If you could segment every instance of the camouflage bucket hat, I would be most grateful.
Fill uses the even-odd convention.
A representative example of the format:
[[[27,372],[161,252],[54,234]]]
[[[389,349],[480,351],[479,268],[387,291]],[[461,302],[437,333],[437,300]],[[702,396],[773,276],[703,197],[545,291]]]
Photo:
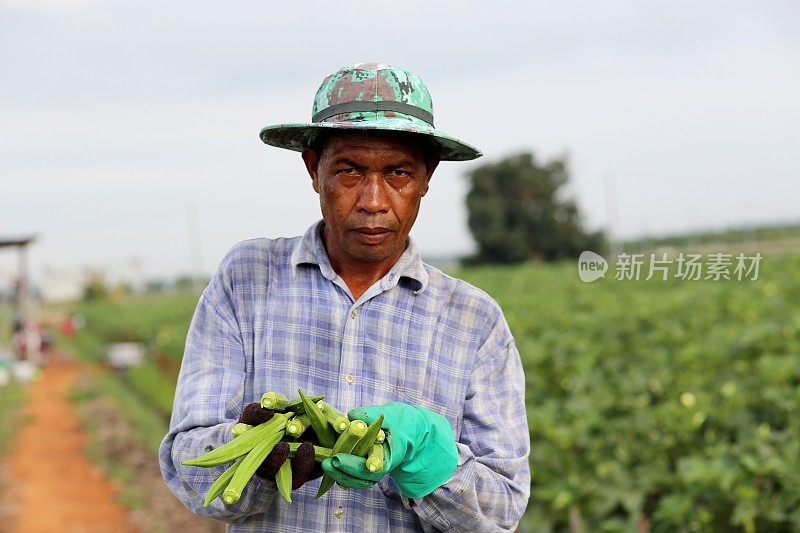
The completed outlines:
[[[441,147],[441,159],[455,161],[472,160],[482,155],[479,149],[434,128],[432,99],[427,88],[417,75],[407,70],[389,65],[374,63],[363,63],[342,68],[324,79],[316,94],[310,123],[293,123],[268,126],[261,130],[260,137],[264,143],[281,148],[300,151],[311,143],[319,132],[326,129],[373,130],[401,131],[424,135]]]

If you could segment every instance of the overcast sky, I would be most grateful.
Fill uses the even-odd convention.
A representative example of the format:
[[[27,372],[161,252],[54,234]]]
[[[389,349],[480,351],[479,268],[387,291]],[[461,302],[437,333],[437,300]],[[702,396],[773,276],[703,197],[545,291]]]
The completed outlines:
[[[438,168],[412,234],[426,256],[469,253],[474,247],[466,225],[464,172],[520,149],[532,150],[540,160],[568,155],[573,179],[568,192],[576,198],[591,230],[613,224],[614,235],[625,237],[762,222],[800,221],[800,5],[796,2],[382,2],[272,2],[0,0],[0,237],[38,234],[30,254],[35,279],[43,268],[105,267],[112,275],[135,256],[149,277],[196,270],[211,273],[230,246],[246,238],[299,235],[320,216],[318,201],[296,153],[262,145],[257,133],[264,125],[309,120],[313,96],[322,78],[342,66],[368,60],[402,65],[420,74],[433,95],[437,127],[483,149],[486,157],[470,163],[444,163]],[[195,210],[201,264],[191,246],[190,211]],[[0,278],[17,263],[15,254],[0,250]],[[617,215],[609,217],[609,197]]]

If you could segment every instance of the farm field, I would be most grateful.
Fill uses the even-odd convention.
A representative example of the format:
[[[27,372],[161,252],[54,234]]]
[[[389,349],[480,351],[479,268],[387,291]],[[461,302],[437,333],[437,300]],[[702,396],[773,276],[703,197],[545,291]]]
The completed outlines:
[[[527,404],[532,443],[531,465],[534,477],[531,501],[519,531],[568,531],[579,522],[585,531],[796,531],[800,522],[800,341],[800,253],[763,258],[758,280],[691,281],[678,279],[641,281],[607,279],[585,284],[578,279],[575,262],[466,268],[452,273],[485,290],[501,303],[525,366]],[[141,341],[151,355],[144,366],[121,373],[106,373],[97,387],[104,394],[127,398],[127,415],[137,435],[152,451],[164,434],[185,337],[199,294],[193,293],[139,295],[112,302],[81,303],[66,311],[82,313],[87,324],[66,346],[87,359],[100,360],[106,342]]]

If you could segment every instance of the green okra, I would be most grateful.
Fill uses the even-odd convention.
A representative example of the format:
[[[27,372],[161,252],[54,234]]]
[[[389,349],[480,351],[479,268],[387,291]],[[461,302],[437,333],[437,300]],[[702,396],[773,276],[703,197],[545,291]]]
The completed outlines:
[[[238,468],[243,459],[244,458],[240,458],[236,462],[223,472],[212,485],[209,490],[204,503],[204,508],[208,507],[213,500],[221,494],[222,494],[225,489]]]
[[[320,442],[323,447],[333,447],[336,441],[334,432],[328,423],[324,415],[313,401],[300,390],[299,390],[306,412],[310,419],[311,424]]]
[[[322,401],[316,402],[317,407],[321,410],[329,424],[333,427],[336,432],[340,434],[346,430],[350,422],[351,421],[334,407]]]
[[[254,426],[240,422],[233,426],[230,430],[234,437],[239,437],[247,431],[253,428]]]
[[[378,433],[378,435],[376,441],[376,442],[381,443],[383,443],[385,440],[385,434],[383,430],[381,429]]]
[[[302,401],[302,397],[298,396],[289,400],[285,410],[293,412],[299,414],[305,413],[305,408]],[[324,399],[326,397],[324,396],[313,396],[309,397],[312,402],[316,403]]]
[[[283,437],[285,433],[283,429],[266,437],[258,442],[242,460],[239,466],[234,473],[228,485],[223,492],[223,501],[229,505],[238,501],[244,488],[253,475],[275,446]]]
[[[356,444],[351,453],[356,456],[361,457],[365,457],[375,443],[383,421],[385,416],[382,413],[367,429],[365,434]]]
[[[288,421],[286,428],[286,433],[294,437],[299,437],[309,427],[311,423],[308,414],[303,413],[293,417],[293,418]]]
[[[338,453],[350,453],[361,438],[363,438],[367,431],[367,424],[360,420],[353,420],[349,425],[347,429],[338,438],[332,449],[332,456]],[[334,483],[333,478],[325,474],[323,478],[318,491],[313,499],[318,499],[332,487]]]
[[[282,496],[291,504],[292,472],[291,465],[288,458],[281,466],[276,475],[275,480],[278,488]]]
[[[375,443],[372,448],[366,460],[366,465],[367,469],[371,472],[376,472],[382,469],[384,465],[384,453],[383,444]]]
[[[263,394],[261,398],[260,403],[263,408],[267,408],[277,410],[284,410],[288,404],[288,400],[285,395],[278,393],[270,391]]]
[[[290,415],[280,413],[276,413],[271,419],[249,430],[240,436],[204,455],[194,459],[182,462],[183,465],[206,467],[219,466],[247,454],[264,439],[268,438],[275,434],[284,435],[286,423]]]
[[[332,457],[332,449],[318,446],[314,446],[315,456],[315,461],[320,462],[331,457]],[[297,450],[303,443],[299,442],[289,443],[289,458],[293,458]]]

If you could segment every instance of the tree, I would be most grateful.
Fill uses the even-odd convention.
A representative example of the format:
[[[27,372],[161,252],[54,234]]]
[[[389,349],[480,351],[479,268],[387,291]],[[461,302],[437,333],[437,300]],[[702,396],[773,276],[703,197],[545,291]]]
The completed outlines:
[[[108,290],[106,285],[105,274],[103,270],[87,267],[84,272],[85,280],[82,299],[85,301],[104,300],[108,295]]]
[[[187,274],[183,274],[178,277],[175,281],[174,285],[177,290],[182,291],[192,290],[195,286],[195,281],[193,277]]]
[[[475,263],[495,262],[500,263],[520,262],[533,257],[549,261],[567,258],[577,258],[581,251],[588,249],[602,254],[606,248],[603,232],[588,234],[582,229],[578,209],[572,200],[560,198],[559,189],[569,181],[569,175],[565,159],[554,159],[539,165],[531,152],[524,152],[507,157],[498,162],[484,164],[468,173],[471,189],[467,195],[468,225],[478,245],[478,253],[467,261]]]

